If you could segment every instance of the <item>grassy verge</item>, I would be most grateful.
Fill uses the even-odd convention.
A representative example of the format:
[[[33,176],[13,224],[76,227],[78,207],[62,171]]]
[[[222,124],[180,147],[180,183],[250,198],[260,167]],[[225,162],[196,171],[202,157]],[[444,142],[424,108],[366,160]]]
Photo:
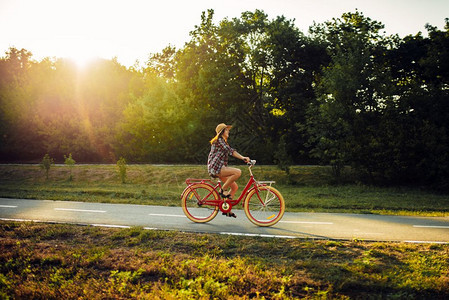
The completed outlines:
[[[0,299],[222,299],[293,299],[297,298],[324,299],[445,299],[449,296],[449,245],[383,243],[288,240],[182,233],[144,230],[140,228],[111,229],[70,225],[0,222]]]
[[[185,187],[184,180],[189,177],[208,178],[205,167],[190,165],[183,166],[129,165],[127,169],[127,182],[122,184],[114,165],[76,165],[72,171],[73,180],[69,180],[69,169],[64,166],[53,166],[50,171],[50,177],[47,181],[42,170],[37,165],[0,165],[0,197],[95,202],[123,203],[174,206],[180,206],[179,196]],[[256,166],[253,170],[257,180],[276,180],[276,187],[285,195],[287,211],[332,212],[391,214],[435,216],[449,216],[449,196],[409,187],[377,187],[357,184],[357,177],[348,170],[338,184],[333,178],[329,168],[317,166],[302,166],[292,167],[290,178],[274,166]],[[248,170],[242,166],[243,174],[238,182],[241,187],[245,185],[248,178]]]

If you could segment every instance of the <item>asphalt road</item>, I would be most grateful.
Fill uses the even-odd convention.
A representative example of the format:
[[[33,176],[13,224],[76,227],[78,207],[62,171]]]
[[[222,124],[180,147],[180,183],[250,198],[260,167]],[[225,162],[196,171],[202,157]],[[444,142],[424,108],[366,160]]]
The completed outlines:
[[[419,217],[358,214],[322,213],[292,213],[286,212],[282,220],[272,227],[258,227],[252,224],[246,217],[243,210],[232,209],[238,215],[236,219],[223,216],[219,213],[211,222],[203,224],[194,223],[185,217],[181,207],[172,207],[137,205],[94,203],[40,200],[10,199],[0,198],[0,220],[26,221],[64,223],[112,227],[122,227],[141,226],[147,229],[172,230],[191,232],[286,238],[299,238],[345,240],[351,240],[356,239],[368,241],[395,241],[417,243],[449,243],[449,217]]]

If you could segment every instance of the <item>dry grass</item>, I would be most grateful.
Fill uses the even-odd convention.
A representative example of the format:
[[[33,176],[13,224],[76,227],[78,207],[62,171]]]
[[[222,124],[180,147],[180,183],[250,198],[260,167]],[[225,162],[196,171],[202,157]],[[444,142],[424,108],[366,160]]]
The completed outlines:
[[[142,230],[142,228],[116,229],[45,224],[0,222],[0,298],[33,299],[234,299],[293,299],[298,298],[321,299],[369,299],[373,298],[394,299],[447,299],[449,295],[449,245],[385,243],[347,242],[268,239]]]

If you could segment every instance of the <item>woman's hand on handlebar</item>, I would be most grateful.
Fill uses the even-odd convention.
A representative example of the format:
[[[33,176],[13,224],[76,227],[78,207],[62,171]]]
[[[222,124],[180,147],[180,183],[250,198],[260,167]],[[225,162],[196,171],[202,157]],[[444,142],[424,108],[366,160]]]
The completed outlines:
[[[251,160],[247,162],[247,165],[251,167],[255,165],[256,164],[256,160]]]
[[[256,160],[252,160],[248,157],[245,157],[245,161],[247,164],[247,165],[252,167],[253,166],[256,164]]]
[[[251,161],[249,157],[243,157],[242,159],[245,163],[249,163]]]

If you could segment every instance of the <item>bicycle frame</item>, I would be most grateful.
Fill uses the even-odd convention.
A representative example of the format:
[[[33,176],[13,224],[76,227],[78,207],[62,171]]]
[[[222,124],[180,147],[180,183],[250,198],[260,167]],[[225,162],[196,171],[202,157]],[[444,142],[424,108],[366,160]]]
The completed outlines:
[[[218,196],[218,188],[222,187],[220,180],[214,187],[212,180],[208,179],[194,179],[190,178],[186,179],[186,184],[188,185],[182,194],[181,199],[185,193],[190,190],[193,185],[201,183],[202,184],[209,185],[212,189],[209,194],[207,194],[199,204],[200,205],[218,206],[221,211],[226,213],[230,211],[234,205],[238,205],[241,201],[244,206],[244,201],[249,193],[253,189],[257,189],[258,186],[264,186],[267,182],[271,185],[275,181],[271,181],[257,182],[255,179],[251,169],[254,164],[249,164],[250,177],[246,185],[238,199],[223,199]],[[258,191],[255,192],[259,195]],[[193,189],[194,193],[196,191]]]
[[[285,201],[281,193],[275,188],[271,186],[275,181],[256,181],[253,175],[251,168],[255,165],[256,161],[248,162],[250,177],[237,200],[220,197],[219,191],[222,187],[222,181],[216,182],[210,179],[196,179],[188,178],[186,181],[187,186],[184,190],[181,196],[181,203],[183,211],[187,218],[196,223],[205,223],[210,221],[215,218],[219,211],[228,216],[236,217],[236,214],[230,212],[233,207],[241,203],[245,214],[249,221],[258,226],[265,227],[271,226],[277,223],[283,217],[285,210]]]

